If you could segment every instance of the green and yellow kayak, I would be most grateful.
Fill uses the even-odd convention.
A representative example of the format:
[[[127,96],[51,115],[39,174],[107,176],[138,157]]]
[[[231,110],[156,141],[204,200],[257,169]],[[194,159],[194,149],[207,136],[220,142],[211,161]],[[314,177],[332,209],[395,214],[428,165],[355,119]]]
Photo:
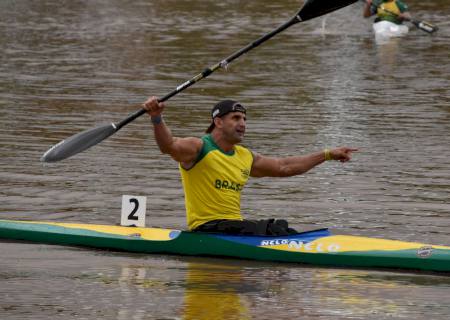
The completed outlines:
[[[450,272],[450,246],[438,246],[429,244],[344,235],[332,235],[328,229],[314,230],[287,236],[250,236],[215,234],[182,231],[173,229],[130,227],[88,224],[24,221],[0,220],[0,238],[52,244],[81,246],[131,252],[176,254],[180,255],[228,257],[246,259],[297,263],[326,266],[361,268],[381,268],[444,272]]]

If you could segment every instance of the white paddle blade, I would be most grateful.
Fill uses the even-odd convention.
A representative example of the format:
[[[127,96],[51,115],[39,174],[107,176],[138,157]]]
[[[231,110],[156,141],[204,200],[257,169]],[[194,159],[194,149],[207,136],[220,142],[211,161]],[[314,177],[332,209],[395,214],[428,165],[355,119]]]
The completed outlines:
[[[438,29],[438,27],[428,22],[424,21],[422,21],[412,20],[411,22],[418,28],[424,31],[429,33],[433,33],[437,31]]]
[[[52,147],[41,157],[41,161],[46,162],[56,162],[65,159],[83,151],[97,144],[110,136],[116,132],[116,126],[113,124],[110,124],[90,129],[74,135],[60,142]]]

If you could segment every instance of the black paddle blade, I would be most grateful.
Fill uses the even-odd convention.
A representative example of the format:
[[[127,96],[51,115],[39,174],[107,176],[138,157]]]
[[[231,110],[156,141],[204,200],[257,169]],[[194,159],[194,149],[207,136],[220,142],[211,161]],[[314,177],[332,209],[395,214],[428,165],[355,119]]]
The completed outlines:
[[[433,33],[437,31],[438,31],[438,27],[430,23],[424,21],[412,20],[410,21],[419,29],[429,33]]]
[[[97,144],[110,136],[116,132],[116,128],[114,124],[110,124],[84,131],[80,133],[74,135],[60,142],[52,147],[41,157],[41,161],[46,162],[56,162],[67,158],[83,151]]]
[[[298,14],[302,22],[334,11],[347,6],[354,3],[359,0],[306,0],[306,1],[301,9]]]

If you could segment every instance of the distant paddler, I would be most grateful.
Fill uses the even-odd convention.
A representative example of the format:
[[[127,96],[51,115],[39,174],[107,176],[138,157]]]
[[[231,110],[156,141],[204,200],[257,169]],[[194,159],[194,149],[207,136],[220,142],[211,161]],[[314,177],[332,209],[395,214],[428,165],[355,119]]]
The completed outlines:
[[[408,26],[403,24],[404,21],[410,21],[411,18],[408,7],[405,3],[399,0],[366,0],[362,15],[367,18],[377,14],[373,27],[376,38],[385,38],[398,37],[407,34],[409,30]]]
[[[388,21],[400,25],[405,21],[409,21],[411,18],[407,4],[399,0],[366,0],[363,13],[364,17],[368,18],[376,14],[377,18],[375,19],[375,23],[382,21]]]
[[[383,31],[385,36],[397,36],[405,34],[408,32],[408,27],[402,23],[407,20],[417,28],[427,33],[432,34],[440,29],[437,26],[429,22],[412,18],[409,12],[408,6],[403,2],[399,0],[362,0],[365,4],[363,11],[363,16],[366,18],[376,14],[377,16],[373,25],[375,33],[379,35],[383,35]]]

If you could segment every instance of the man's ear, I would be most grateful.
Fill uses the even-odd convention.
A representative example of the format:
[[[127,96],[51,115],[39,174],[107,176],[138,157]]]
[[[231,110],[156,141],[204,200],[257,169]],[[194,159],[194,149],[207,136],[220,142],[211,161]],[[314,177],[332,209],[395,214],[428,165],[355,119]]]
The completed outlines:
[[[218,117],[217,117],[215,118],[214,119],[214,123],[216,127],[221,128],[223,123],[223,122],[222,118]]]

